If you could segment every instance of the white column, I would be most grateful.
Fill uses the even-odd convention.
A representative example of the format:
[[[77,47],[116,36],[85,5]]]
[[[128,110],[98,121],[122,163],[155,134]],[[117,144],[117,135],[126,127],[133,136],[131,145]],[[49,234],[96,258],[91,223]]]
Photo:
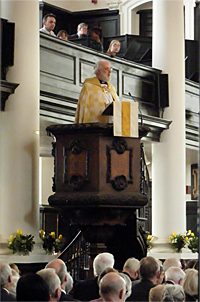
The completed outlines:
[[[184,0],[185,12],[185,39],[192,40],[194,39],[194,14],[195,0]]]
[[[149,253],[159,258],[164,258],[168,257],[168,253],[173,252],[169,244],[167,244],[170,234],[174,232],[180,233],[186,230],[185,188],[185,93],[184,42],[183,0],[174,1],[162,0],[153,0],[153,67],[158,68],[169,75],[169,108],[165,108],[164,118],[171,120],[170,129],[165,131],[162,135],[160,143],[153,144],[152,149],[152,234],[158,238],[155,242],[155,246]]]
[[[12,252],[5,247],[10,235],[20,229],[25,233],[32,234],[35,236],[35,242],[39,241],[38,233],[39,229],[39,136],[37,132],[39,129],[39,4],[38,0],[26,1],[16,1],[1,1],[1,17],[15,23],[15,39],[14,66],[9,68],[7,76],[7,80],[11,82],[20,83],[14,94],[10,96],[6,103],[5,111],[1,115],[1,123],[3,130],[1,134],[1,179],[1,217],[0,227],[1,257]],[[22,257],[21,261],[26,257]]]

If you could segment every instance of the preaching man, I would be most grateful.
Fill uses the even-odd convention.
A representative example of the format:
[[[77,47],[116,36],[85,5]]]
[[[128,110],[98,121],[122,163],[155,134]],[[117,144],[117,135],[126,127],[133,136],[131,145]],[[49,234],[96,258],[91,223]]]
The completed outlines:
[[[105,123],[109,122],[109,117],[101,115],[107,106],[114,101],[120,101],[114,88],[109,81],[112,69],[111,69],[109,61],[101,60],[95,64],[94,69],[95,77],[86,79],[83,85],[79,98],[76,111],[75,118],[75,123],[94,123],[96,122]]]

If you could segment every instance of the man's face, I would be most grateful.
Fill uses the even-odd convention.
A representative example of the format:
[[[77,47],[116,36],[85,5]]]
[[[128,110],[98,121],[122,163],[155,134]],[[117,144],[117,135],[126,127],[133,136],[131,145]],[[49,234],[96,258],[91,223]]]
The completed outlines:
[[[110,77],[112,70],[110,66],[109,62],[102,62],[99,69],[96,74],[96,76],[99,80],[104,81],[106,82],[110,80]]]
[[[44,25],[45,25],[45,27],[50,33],[50,31],[54,30],[56,22],[55,18],[53,17],[47,17],[47,19]]]
[[[87,26],[83,26],[79,31],[80,34],[83,35],[87,35]]]

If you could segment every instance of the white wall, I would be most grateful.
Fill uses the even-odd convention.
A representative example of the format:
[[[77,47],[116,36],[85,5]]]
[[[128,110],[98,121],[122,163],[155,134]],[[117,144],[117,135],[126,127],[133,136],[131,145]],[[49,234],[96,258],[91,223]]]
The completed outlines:
[[[53,183],[52,178],[54,175],[54,158],[52,157],[40,157],[41,166],[40,164],[41,170],[41,181],[42,185],[41,190],[41,199],[40,203],[43,205],[48,205],[48,198],[49,196],[54,194],[53,190],[52,192],[52,187]]]
[[[78,11],[102,9],[108,8],[106,0],[98,0],[97,4],[92,3],[91,0],[72,0],[74,1],[67,0],[63,1],[57,0],[47,0],[45,2],[56,6],[73,12],[74,11]]]
[[[1,210],[0,241],[7,241],[9,236],[19,228],[24,232],[38,235],[39,219],[39,212],[38,208],[39,200],[39,136],[35,131],[39,130],[39,37],[38,33],[39,29],[39,12],[38,1],[34,0],[32,1],[1,1],[1,17],[15,23],[15,37],[14,66],[10,68],[7,77],[8,81],[20,84],[15,93],[9,97],[6,104],[5,112],[1,113],[1,125],[3,129],[1,136],[1,144],[2,148],[0,161],[1,169]],[[31,25],[31,30],[27,27]]]

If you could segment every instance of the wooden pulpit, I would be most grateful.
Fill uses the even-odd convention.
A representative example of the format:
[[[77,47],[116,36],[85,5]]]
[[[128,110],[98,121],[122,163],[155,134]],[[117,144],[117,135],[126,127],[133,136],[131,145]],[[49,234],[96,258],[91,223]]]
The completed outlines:
[[[144,256],[144,252],[137,242],[137,232],[136,209],[144,207],[147,203],[147,197],[140,193],[140,181],[141,177],[140,172],[140,138],[148,133],[148,129],[141,127],[138,138],[122,137],[113,137],[113,124],[106,124],[92,123],[90,124],[55,125],[47,127],[48,134],[54,136],[57,142],[53,144],[54,167],[53,188],[56,194],[49,196],[49,204],[54,207],[59,208],[65,216],[69,218],[83,233],[86,240],[93,244],[103,244],[106,250],[112,252],[115,256],[119,269],[128,257],[136,257],[140,258]]]

